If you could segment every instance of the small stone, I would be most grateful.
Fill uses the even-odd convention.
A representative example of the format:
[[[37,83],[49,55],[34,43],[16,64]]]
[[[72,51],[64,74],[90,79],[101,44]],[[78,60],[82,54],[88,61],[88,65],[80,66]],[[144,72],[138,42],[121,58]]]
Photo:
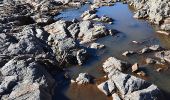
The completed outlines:
[[[155,64],[157,61],[151,58],[147,58],[146,61],[147,64]]]
[[[166,35],[170,35],[170,33],[165,31],[157,31],[157,33]]]
[[[157,72],[160,72],[164,69],[161,68],[156,69]]]
[[[130,56],[136,53],[133,51],[127,51],[125,52],[121,55],[126,56]]]
[[[139,76],[144,76],[142,77],[146,76],[146,73],[144,71],[141,71],[137,73]]]
[[[135,63],[132,67],[132,72],[135,72],[139,70],[139,66],[138,63]]]
[[[71,82],[71,83],[75,83],[76,81],[72,79]]]
[[[92,77],[87,73],[80,73],[78,77],[76,79],[77,84],[81,84],[79,85],[83,84],[87,84],[91,83]]]

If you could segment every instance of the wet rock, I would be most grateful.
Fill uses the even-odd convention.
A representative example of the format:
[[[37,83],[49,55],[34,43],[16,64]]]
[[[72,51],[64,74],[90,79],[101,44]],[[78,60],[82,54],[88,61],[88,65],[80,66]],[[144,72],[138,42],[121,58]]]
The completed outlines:
[[[147,58],[146,61],[147,64],[153,64],[157,63],[157,61],[151,58]]]
[[[145,53],[149,53],[162,50],[164,49],[159,45],[151,45],[153,46],[143,48],[140,52],[143,54]]]
[[[84,20],[91,20],[99,17],[94,13],[98,12],[94,9],[92,10],[88,10],[84,12],[81,16],[83,19]]]
[[[123,71],[129,67],[129,64],[128,63],[117,59],[113,57],[108,58],[103,64],[103,67],[105,72],[110,73],[113,69],[117,69],[121,71]]]
[[[79,85],[84,84],[88,84],[92,82],[92,77],[87,73],[80,73],[78,77],[76,79],[77,84],[81,84]]]
[[[139,70],[139,66],[138,63],[135,63],[132,67],[132,72],[135,72]]]
[[[92,43],[90,46],[90,48],[95,49],[103,49],[105,46],[102,44],[96,43]]]
[[[136,52],[132,51],[127,51],[125,52],[121,55],[126,56],[130,56],[134,54],[136,54]]]

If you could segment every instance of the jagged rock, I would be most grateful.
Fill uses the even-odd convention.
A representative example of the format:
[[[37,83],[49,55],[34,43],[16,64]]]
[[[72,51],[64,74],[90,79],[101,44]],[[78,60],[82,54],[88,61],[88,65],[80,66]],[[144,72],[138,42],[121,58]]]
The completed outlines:
[[[157,52],[155,55],[156,57],[166,61],[169,62],[170,62],[170,51],[160,51],[162,52]]]
[[[42,98],[50,100],[52,99],[52,96],[51,91],[52,91],[54,86],[54,82],[55,82],[51,75],[49,74],[45,68],[45,66],[37,62],[32,58],[28,58],[24,56],[22,57],[17,57],[11,60],[2,67],[0,71],[1,71],[2,75],[6,78],[7,78],[10,76],[15,76],[18,78],[14,82],[18,82],[12,87],[12,91],[10,91],[9,96],[2,96],[2,98],[3,100],[10,99],[35,99],[37,100]],[[12,82],[14,81],[12,79],[11,82]]]
[[[125,52],[121,55],[126,56],[130,56],[134,54],[136,54],[136,52],[132,51],[127,51]]]
[[[78,77],[76,79],[77,84],[81,84],[79,85],[84,84],[88,84],[92,82],[92,77],[87,73],[80,73]]]
[[[168,11],[170,11],[169,8],[169,4],[168,2],[170,1],[166,0],[162,0],[164,1],[160,0],[155,1],[151,0],[143,1],[144,0],[137,1],[139,0],[128,0],[128,3],[133,6],[137,9],[137,11],[135,15],[135,17],[140,18],[147,18],[152,22],[156,24],[161,24],[163,20],[167,17],[169,17],[170,12]]]
[[[96,43],[92,43],[90,46],[90,48],[95,49],[101,49],[105,47],[103,44]]]
[[[128,63],[117,59],[113,57],[108,58],[103,64],[103,67],[105,72],[110,73],[113,69],[117,69],[121,71],[123,71],[129,67],[129,64]]]
[[[143,48],[140,52],[143,53],[141,54],[148,53],[162,50],[164,49],[159,45],[151,45],[153,46]]]
[[[151,58],[147,58],[146,61],[147,64],[153,64],[157,63],[157,61]]]

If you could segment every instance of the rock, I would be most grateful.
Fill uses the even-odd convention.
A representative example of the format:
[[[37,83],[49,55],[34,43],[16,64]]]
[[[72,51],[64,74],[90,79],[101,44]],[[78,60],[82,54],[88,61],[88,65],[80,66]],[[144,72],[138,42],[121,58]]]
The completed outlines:
[[[78,77],[76,79],[77,84],[81,85],[82,84],[88,84],[92,82],[92,77],[87,73],[80,73]]]
[[[136,14],[134,15],[136,19],[137,18],[145,18],[149,19],[150,22],[157,24],[161,24],[165,18],[170,17],[168,16],[169,14],[169,8],[168,4],[169,6],[168,2],[170,1],[166,0],[162,0],[164,1],[160,0],[155,1],[149,0],[145,1],[129,0],[128,1],[128,3],[132,6],[134,6],[137,10]]]
[[[162,60],[169,62],[170,62],[170,51],[163,51],[161,52],[157,52],[155,55],[156,57],[161,59]]]
[[[143,77],[147,75],[146,74],[144,71],[140,71],[136,73],[138,74],[138,75]]]
[[[170,35],[170,33],[165,31],[155,31],[158,33],[166,35]]]
[[[82,65],[84,63],[88,55],[86,50],[84,49],[80,49],[82,50],[77,51],[77,57],[76,55],[78,63],[80,65]]]
[[[139,70],[139,66],[138,63],[135,63],[132,67],[132,72],[135,72]]]
[[[92,43],[90,46],[90,48],[95,49],[103,49],[105,46],[102,44],[96,43]]]
[[[152,50],[147,47],[146,47],[142,49],[141,52],[142,54],[146,53],[150,53]]]
[[[131,51],[127,51],[122,54],[124,56],[130,56],[136,53],[137,52]]]
[[[164,49],[159,45],[151,45],[153,46],[143,48],[140,52],[143,53],[141,54],[148,53],[162,50]]]
[[[16,85],[17,85],[17,76],[6,76],[3,80],[1,84],[0,85],[0,94],[3,95],[6,93],[11,92],[13,87]]]
[[[34,60],[34,58],[30,58],[25,56],[21,57],[18,57],[14,58],[4,65],[0,70],[3,76],[6,79],[10,82],[8,86],[9,86],[8,88],[13,91],[10,91],[9,96],[6,97],[2,95],[2,98],[6,100],[9,99],[39,99],[43,97],[45,99],[51,100],[52,98],[52,96],[51,91],[53,90],[55,83],[55,81],[45,68],[45,65],[40,63],[40,62]],[[1,84],[2,85],[5,83]],[[17,76],[17,80],[16,78]],[[6,82],[5,84],[7,84]],[[40,95],[41,94],[43,95]]]
[[[115,93],[113,94],[112,95],[113,100],[121,100],[121,99],[118,94]]]
[[[156,98],[158,100],[162,97],[162,95],[161,91],[157,88],[158,87],[144,80],[128,74],[125,74],[121,72],[117,69],[115,68],[109,71],[104,69],[106,68],[104,66],[103,69],[108,75],[108,80],[112,80],[110,82],[114,83],[117,91],[121,96],[122,99],[129,100],[129,99],[136,100],[136,98],[142,98],[144,97],[140,95],[144,95],[148,97],[146,98]],[[107,86],[108,85],[104,85],[108,82],[106,81],[103,83],[102,84],[100,88],[105,92],[103,93],[107,93],[106,90],[108,91]],[[138,97],[132,97],[134,96],[131,96],[135,94]],[[112,96],[114,94],[113,92]],[[139,93],[137,94],[134,93]],[[142,94],[143,93],[145,94]]]
[[[81,41],[80,43],[82,44],[85,43],[93,41],[105,36],[109,35],[109,32],[107,28],[106,30],[106,27],[100,24],[91,24],[93,23],[86,21],[82,21],[84,22],[81,22],[79,26],[80,26],[80,32],[78,36]]]
[[[125,97],[125,99],[138,100],[144,99],[151,100],[154,98],[155,100],[159,100],[162,96],[161,92],[160,91],[157,87],[158,86],[152,85],[151,85],[145,89],[140,90],[136,91],[133,92]]]
[[[153,64],[157,63],[157,61],[151,58],[147,58],[146,61],[147,64]]]
[[[114,69],[119,69],[117,70],[123,71],[129,67],[129,64],[128,63],[117,59],[113,57],[108,58],[103,64],[103,67],[105,72],[110,72]]]
[[[71,82],[71,83],[75,83],[76,81],[72,79]]]
[[[156,69],[157,72],[160,72],[164,69],[161,68]]]
[[[109,95],[109,91],[107,82],[104,82],[102,83],[97,86],[99,90],[103,92],[104,94],[108,96]]]

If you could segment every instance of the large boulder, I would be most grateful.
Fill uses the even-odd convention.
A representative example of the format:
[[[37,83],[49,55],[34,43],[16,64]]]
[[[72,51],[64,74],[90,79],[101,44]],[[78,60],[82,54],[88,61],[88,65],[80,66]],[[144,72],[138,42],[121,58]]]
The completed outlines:
[[[34,60],[34,58],[24,56],[22,57],[15,57],[15,58],[11,60],[2,67],[0,71],[1,71],[2,76],[5,77],[1,84],[0,85],[1,91],[3,88],[2,100],[11,99],[15,100],[24,99],[28,100],[33,99],[37,100],[41,99],[45,99],[52,100],[52,92],[54,85],[55,87],[55,82],[51,75],[47,72],[46,68],[45,68],[46,66]],[[8,96],[5,95],[9,94],[8,95]],[[7,83],[4,83],[5,82]]]

